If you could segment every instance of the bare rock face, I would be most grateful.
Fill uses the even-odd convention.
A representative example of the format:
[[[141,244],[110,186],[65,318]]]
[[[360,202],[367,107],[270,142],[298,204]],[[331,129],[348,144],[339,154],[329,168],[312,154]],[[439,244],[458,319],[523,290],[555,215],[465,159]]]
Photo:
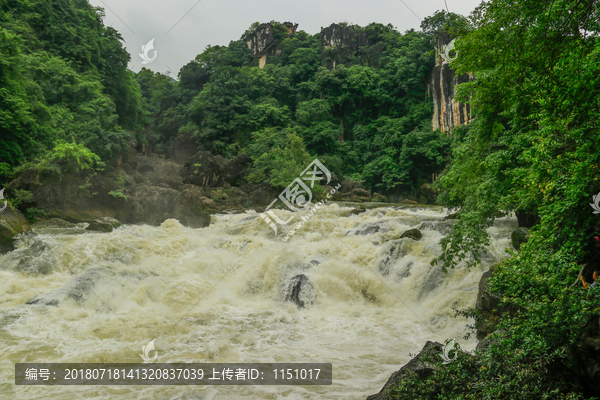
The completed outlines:
[[[324,48],[339,47],[344,46],[342,47],[350,48],[355,51],[359,48],[368,45],[368,36],[362,31],[357,31],[351,26],[346,26],[334,23],[328,27],[323,29],[321,33],[321,40]]]
[[[526,310],[520,310],[514,305],[509,304],[500,306],[501,299],[499,295],[488,293],[488,284],[489,280],[497,269],[497,265],[493,265],[488,271],[484,272],[480,280],[475,310],[478,312],[477,321],[477,339],[482,340],[495,331],[500,318],[507,313],[512,314],[518,311],[522,312]]]
[[[133,189],[129,200],[124,204],[120,214],[121,219],[127,223],[144,223],[152,225],[159,225],[167,219],[172,218],[179,220],[182,225],[197,228],[208,226],[210,223],[210,215],[208,211],[208,207],[203,200],[202,192],[183,191],[182,193],[168,187],[152,186],[142,184],[137,186]]]
[[[274,35],[274,27],[269,23],[266,23],[259,25],[255,32],[245,38],[246,42],[254,57],[264,57],[265,61],[267,55],[277,55],[278,51],[277,46],[276,39]],[[294,35],[299,24],[294,24],[290,22],[286,22],[282,24],[287,30],[287,36]],[[265,65],[262,62],[261,68]]]
[[[246,38],[246,42],[254,57],[260,56],[274,43],[273,28],[270,23],[266,23],[260,25],[254,33]]]
[[[443,350],[443,345],[436,342],[427,341],[425,345],[419,354],[411,360],[399,370],[393,373],[379,393],[369,396],[366,400],[387,400],[388,398],[386,391],[392,386],[397,384],[403,380],[406,374],[413,372],[417,374],[421,379],[425,379],[431,375],[434,371],[434,367],[422,359],[426,355],[430,355],[441,354]]]
[[[155,185],[164,184],[171,188],[176,189],[183,184],[183,180],[181,176],[180,167],[177,163],[154,156],[150,157],[138,156],[137,172],[142,174],[148,184]]]
[[[469,122],[471,118],[469,105],[458,102],[455,98],[455,89],[458,84],[467,82],[473,79],[473,74],[468,74],[456,75],[454,70],[450,68],[450,64],[441,57],[437,56],[435,65],[429,76],[428,83],[428,94],[431,95],[434,103],[434,113],[432,121],[433,129],[439,129],[444,132],[449,132],[453,127],[464,124]],[[447,34],[443,32],[438,38],[435,48],[437,54],[441,54],[444,47],[453,39]]]
[[[228,160],[219,155],[214,156],[209,152],[203,151],[188,159],[183,167],[182,174],[183,182],[187,184],[193,184],[202,187],[221,187],[227,184],[235,184],[238,179],[242,177],[247,168],[251,165],[251,158],[245,154],[241,154],[231,160]]]
[[[381,53],[381,49],[378,45],[368,49],[368,55],[364,53],[366,47],[371,45],[368,37],[365,32],[350,25],[334,23],[328,27],[321,30],[321,43],[324,49],[332,49],[328,52],[322,52],[322,61],[326,61],[326,65],[328,69],[333,69],[340,64],[347,64],[350,60],[358,58],[361,62],[371,65],[377,65],[379,61],[379,57]]]
[[[13,250],[13,240],[16,235],[30,230],[30,228],[27,221],[21,212],[15,208],[14,210],[11,206],[7,206],[5,210],[0,213],[0,253],[2,253]],[[1,205],[3,208],[4,204]]]
[[[181,165],[185,163],[189,158],[193,156],[198,152],[198,148],[195,142],[189,134],[185,134],[175,138],[173,142],[169,147],[167,154],[168,158],[176,163]]]

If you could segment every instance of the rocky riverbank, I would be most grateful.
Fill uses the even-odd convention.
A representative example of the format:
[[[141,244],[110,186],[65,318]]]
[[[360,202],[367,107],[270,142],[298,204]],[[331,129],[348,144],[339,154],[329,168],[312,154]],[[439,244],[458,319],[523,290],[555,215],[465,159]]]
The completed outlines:
[[[475,324],[476,336],[479,341],[475,350],[480,353],[487,352],[490,342],[489,336],[493,333],[498,332],[498,323],[504,315],[527,311],[510,304],[503,304],[500,295],[488,292],[488,283],[500,266],[495,264],[482,274],[478,287],[478,291],[475,309]],[[387,392],[391,387],[399,384],[410,373],[415,372],[419,379],[426,379],[433,374],[436,366],[423,360],[425,358],[432,359],[431,355],[441,354],[444,346],[440,343],[427,341],[424,347],[417,355],[401,368],[392,374],[379,393],[369,396],[366,400],[385,400],[390,398]],[[514,230],[511,236],[511,242],[515,250],[519,250],[521,245],[527,242],[529,238],[528,232],[531,227],[537,223],[537,218],[533,215],[517,212],[518,228]],[[600,352],[600,331],[593,321],[589,321],[588,326],[578,346],[592,352]],[[589,262],[581,269],[580,273],[590,282],[594,268]],[[456,214],[450,214],[447,219],[457,218]],[[591,365],[590,370],[596,370],[597,366]],[[578,284],[578,280],[573,284]],[[561,378],[557,375],[556,379]]]
[[[256,185],[246,183],[245,179],[252,165],[252,159],[243,153],[229,160],[206,151],[199,151],[189,137],[182,136],[175,141],[166,154],[156,155],[144,147],[132,142],[129,151],[102,172],[72,171],[65,176],[32,166],[25,170],[10,183],[6,191],[7,199],[18,199],[20,210],[34,209],[36,212],[30,222],[53,218],[59,218],[72,223],[88,222],[90,230],[109,231],[122,224],[146,224],[155,226],[170,218],[177,219],[182,225],[195,228],[207,227],[210,223],[212,214],[228,212],[242,212],[246,209],[252,208],[260,212],[278,196],[279,192],[265,183]],[[11,250],[14,236],[29,229],[28,222],[16,207],[0,214],[0,251],[5,252]],[[334,175],[329,185],[342,184],[332,200],[356,202],[386,202],[386,197],[368,190],[352,180],[341,182]]]

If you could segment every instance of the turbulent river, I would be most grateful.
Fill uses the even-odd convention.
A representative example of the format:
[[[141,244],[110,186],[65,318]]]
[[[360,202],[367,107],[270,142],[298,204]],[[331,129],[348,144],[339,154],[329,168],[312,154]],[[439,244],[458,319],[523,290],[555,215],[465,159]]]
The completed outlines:
[[[492,242],[480,268],[457,268],[446,274],[429,263],[440,251],[439,241],[451,227],[452,221],[442,220],[448,211],[435,207],[396,206],[374,208],[360,214],[350,214],[353,208],[332,204],[320,207],[288,241],[281,241],[287,229],[277,235],[253,210],[242,214],[213,215],[211,226],[201,229],[186,228],[173,218],[159,226],[125,225],[108,234],[85,231],[85,223],[73,227],[41,226],[18,240],[18,249],[0,257],[0,397],[6,399],[361,399],[380,390],[390,375],[408,361],[429,340],[441,342],[455,338],[463,350],[473,350],[477,342],[473,335],[465,338],[473,321],[455,316],[453,309],[474,308],[480,276],[491,264],[507,257],[511,230],[517,226],[514,218],[502,218],[488,229]],[[328,386],[18,386],[14,384],[15,362],[138,363],[143,346],[156,337],[157,362],[236,363],[281,362],[317,362],[333,364],[333,384]],[[411,228],[421,229],[422,239],[400,238],[401,234]],[[278,211],[283,220],[294,214]]]

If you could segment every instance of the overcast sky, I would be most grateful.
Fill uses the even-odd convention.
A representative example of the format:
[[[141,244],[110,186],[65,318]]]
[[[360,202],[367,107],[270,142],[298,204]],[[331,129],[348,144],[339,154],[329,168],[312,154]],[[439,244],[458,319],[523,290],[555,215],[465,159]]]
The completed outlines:
[[[131,55],[130,69],[137,72],[144,66],[157,72],[173,71],[171,76],[176,78],[179,69],[193,59],[209,45],[227,45],[232,40],[237,40],[253,22],[286,21],[298,23],[298,29],[313,35],[333,23],[346,22],[363,26],[373,22],[391,24],[402,32],[411,28],[419,29],[420,20],[446,7],[443,0],[257,0],[250,1],[228,0],[89,0],[93,6],[102,7],[105,11],[105,25],[114,27],[123,37],[127,49]],[[481,0],[446,0],[449,11],[468,16]],[[141,47],[153,39],[156,52],[150,51],[147,55],[155,60],[145,65],[142,64]]]

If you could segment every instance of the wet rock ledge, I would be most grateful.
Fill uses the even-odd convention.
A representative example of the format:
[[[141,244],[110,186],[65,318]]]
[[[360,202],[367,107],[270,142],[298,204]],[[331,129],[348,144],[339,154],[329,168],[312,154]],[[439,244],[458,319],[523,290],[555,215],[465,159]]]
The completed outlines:
[[[425,379],[431,375],[434,371],[434,367],[422,359],[427,355],[441,354],[443,345],[437,342],[427,341],[420,353],[412,359],[399,370],[393,373],[379,393],[367,397],[367,400],[388,400],[387,392],[389,388],[401,382],[408,373],[416,373],[420,379]]]
[[[210,224],[212,214],[228,212],[241,212],[250,208],[260,212],[278,196],[280,191],[273,189],[267,184],[247,184],[246,178],[252,167],[252,160],[247,154],[240,154],[230,160],[198,149],[191,137],[183,135],[176,139],[165,154],[155,154],[151,145],[141,145],[134,140],[130,144],[129,151],[123,154],[103,171],[63,171],[61,175],[32,166],[21,173],[6,188],[6,198],[15,199],[24,193],[30,194],[21,198],[20,209],[38,209],[37,215],[45,215],[47,219],[57,218],[73,223],[87,223],[89,230],[109,232],[122,224],[139,224],[158,225],[170,218],[177,219],[182,225],[194,228],[203,228]],[[13,237],[29,229],[27,221],[17,209],[6,209],[0,216],[0,254],[13,249]],[[386,196],[371,192],[352,180],[341,181],[333,175],[330,185],[342,185],[332,200],[358,203],[387,202]],[[42,218],[33,218],[32,222],[37,222]]]

